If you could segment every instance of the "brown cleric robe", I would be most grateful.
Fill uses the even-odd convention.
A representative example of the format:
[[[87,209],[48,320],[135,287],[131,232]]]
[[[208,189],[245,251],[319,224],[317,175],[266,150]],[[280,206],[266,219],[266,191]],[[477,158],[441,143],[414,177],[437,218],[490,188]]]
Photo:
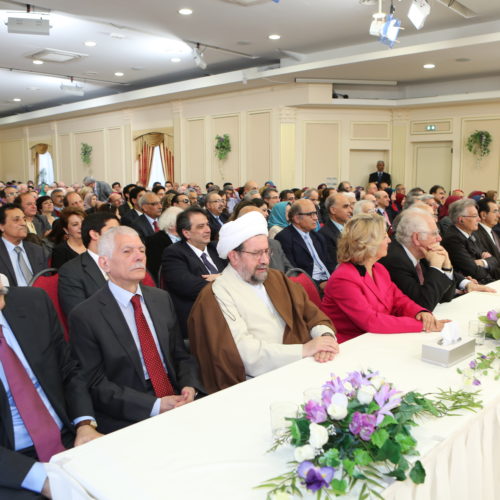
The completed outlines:
[[[188,332],[191,352],[196,356],[200,367],[203,384],[209,393],[213,393],[246,380],[245,369],[232,335],[215,296],[211,283],[202,289],[191,311],[188,321]],[[283,344],[303,344],[311,340],[310,331],[314,326],[323,325],[333,328],[331,322],[326,315],[310,301],[302,286],[291,281],[281,272],[270,269],[264,286],[271,301],[285,323],[283,338]]]

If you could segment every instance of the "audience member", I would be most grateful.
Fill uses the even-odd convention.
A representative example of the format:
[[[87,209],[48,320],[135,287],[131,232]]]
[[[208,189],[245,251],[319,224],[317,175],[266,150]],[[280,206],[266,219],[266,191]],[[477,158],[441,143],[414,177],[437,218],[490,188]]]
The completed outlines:
[[[359,201],[354,205],[353,212],[353,216],[357,215],[361,213],[376,213],[376,207],[374,199],[373,201],[368,199],[364,199]]]
[[[269,238],[274,239],[276,235],[284,228],[288,227],[289,223],[288,218],[288,213],[291,207],[291,203],[286,201],[276,203],[270,213],[268,220],[269,234]]]
[[[38,212],[35,198],[31,192],[20,193],[14,201],[14,205],[21,209],[25,215],[27,228],[28,228],[28,233],[33,234],[41,238],[45,237],[51,231],[51,226],[46,217],[36,212]]]
[[[293,191],[294,190],[286,189],[281,191],[279,195],[280,201],[293,203],[295,200],[295,195]]]
[[[278,191],[273,187],[269,187],[264,190],[262,194],[262,198],[267,204],[270,210],[280,201],[280,199]]]
[[[390,186],[392,182],[390,174],[384,171],[385,167],[385,161],[379,160],[376,165],[376,172],[371,173],[369,176],[368,182],[372,183],[373,182],[379,184],[383,182],[387,183],[387,186]]]
[[[60,217],[61,228],[63,232],[59,241],[55,241],[56,245],[53,249],[52,254],[51,266],[59,269],[62,265],[86,251],[82,238],[81,232],[82,222],[86,216],[86,213],[77,208],[70,207],[63,210]]]
[[[109,184],[103,181],[96,181],[92,176],[86,176],[83,180],[84,185],[92,188],[97,197],[99,201],[104,202],[106,201],[113,190]]]
[[[495,200],[484,198],[477,203],[478,212],[480,220],[478,228],[474,235],[477,240],[478,245],[485,251],[492,255],[499,264],[500,262],[500,238],[493,229],[499,223],[499,207]],[[497,273],[495,273],[495,277],[497,277]],[[500,271],[498,275],[500,278]]]
[[[227,220],[227,216],[223,213],[224,207],[224,201],[217,191],[213,191],[208,193],[206,197],[206,206],[209,225],[211,230],[211,234],[210,239],[212,241],[217,240],[219,231],[220,229]]]
[[[135,229],[144,241],[146,237],[154,234],[159,231],[158,218],[161,214],[162,208],[162,204],[159,197],[152,192],[145,192],[139,199],[139,207],[143,213],[132,221],[132,228]]]
[[[36,201],[37,210],[39,214],[45,218],[50,226],[50,228],[55,220],[55,216],[53,215],[54,211],[54,205],[52,200],[50,196],[44,195],[46,196],[39,196]]]
[[[65,194],[63,189],[58,188],[51,190],[50,196],[53,202],[54,208],[54,214],[52,214],[56,217],[59,217],[60,212],[64,209],[64,200]]]
[[[138,217],[142,215],[142,211],[139,205],[139,200],[143,195],[146,191],[144,187],[138,186],[134,186],[129,192],[129,203],[133,207],[122,213],[121,224],[129,226],[132,226],[132,224]]]

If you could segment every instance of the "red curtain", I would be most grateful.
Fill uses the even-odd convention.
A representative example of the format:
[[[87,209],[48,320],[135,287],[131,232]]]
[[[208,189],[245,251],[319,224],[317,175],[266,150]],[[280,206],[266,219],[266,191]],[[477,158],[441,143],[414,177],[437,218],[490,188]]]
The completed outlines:
[[[149,133],[135,138],[138,163],[138,180],[142,185],[147,186],[152,164],[154,146],[160,146],[160,154],[165,177],[167,180],[174,181],[174,159],[173,154],[167,147],[165,139],[165,134],[161,133]]]

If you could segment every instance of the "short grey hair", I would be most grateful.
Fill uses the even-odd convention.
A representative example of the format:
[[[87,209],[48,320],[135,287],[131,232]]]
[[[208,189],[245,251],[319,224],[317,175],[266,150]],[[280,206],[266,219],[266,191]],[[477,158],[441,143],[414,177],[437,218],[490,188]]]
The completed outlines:
[[[82,180],[83,184],[87,186],[96,182],[96,179],[91,176],[87,176]]]
[[[251,189],[253,190],[248,191],[245,195],[243,199],[245,201],[249,201],[253,199],[252,197],[257,194],[260,195],[259,191],[255,189]]]
[[[308,189],[304,192],[302,197],[308,200],[313,193],[317,193],[319,197],[319,193],[317,189],[311,188],[309,189]]]
[[[453,224],[455,224],[458,222],[458,218],[463,215],[467,208],[471,207],[477,208],[477,205],[474,199],[465,198],[465,199],[458,200],[452,203],[449,207],[449,216]]]
[[[140,197],[138,201],[138,204],[141,209],[142,209],[143,205],[147,203],[150,196],[153,195],[157,196],[156,194],[151,191],[145,191]]]
[[[374,212],[376,207],[375,204],[372,200],[361,200],[357,202],[356,202],[353,208],[353,216],[355,216],[362,213],[370,213],[365,210],[365,209],[369,204],[371,210],[372,208]]]
[[[335,193],[328,196],[325,202],[325,210],[326,214],[329,214],[330,209],[335,203],[339,194],[341,195],[345,194],[342,192],[340,193]]]
[[[166,231],[169,229],[174,228],[175,230],[176,226],[177,218],[179,213],[183,212],[182,208],[175,206],[173,206],[166,209],[161,215],[159,219],[158,223],[160,230]]]
[[[100,236],[98,243],[98,255],[104,257],[111,258],[115,250],[116,244],[116,237],[119,235],[124,235],[135,236],[139,237],[138,233],[130,227],[126,226],[118,226],[110,229]]]
[[[429,230],[429,221],[432,220],[432,216],[427,212],[417,207],[413,207],[402,212],[396,231],[396,240],[401,244],[407,247],[411,244],[411,238],[414,233],[427,234]],[[427,239],[426,237],[421,239]]]
[[[428,200],[434,199],[434,196],[430,194],[424,194],[418,198],[420,201],[425,202]]]

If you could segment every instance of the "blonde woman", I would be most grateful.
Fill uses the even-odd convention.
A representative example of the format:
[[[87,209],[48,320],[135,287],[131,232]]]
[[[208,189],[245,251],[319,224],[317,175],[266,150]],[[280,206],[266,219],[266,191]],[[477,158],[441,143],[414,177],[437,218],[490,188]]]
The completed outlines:
[[[384,266],[376,262],[386,255],[389,241],[384,218],[376,214],[360,214],[348,221],[338,241],[338,266],[329,279],[325,289],[323,300],[323,311],[330,317],[336,328],[339,343],[354,338],[363,333],[401,333],[427,331],[441,331],[445,321],[439,321],[429,312],[404,295],[391,280],[389,273]]]

